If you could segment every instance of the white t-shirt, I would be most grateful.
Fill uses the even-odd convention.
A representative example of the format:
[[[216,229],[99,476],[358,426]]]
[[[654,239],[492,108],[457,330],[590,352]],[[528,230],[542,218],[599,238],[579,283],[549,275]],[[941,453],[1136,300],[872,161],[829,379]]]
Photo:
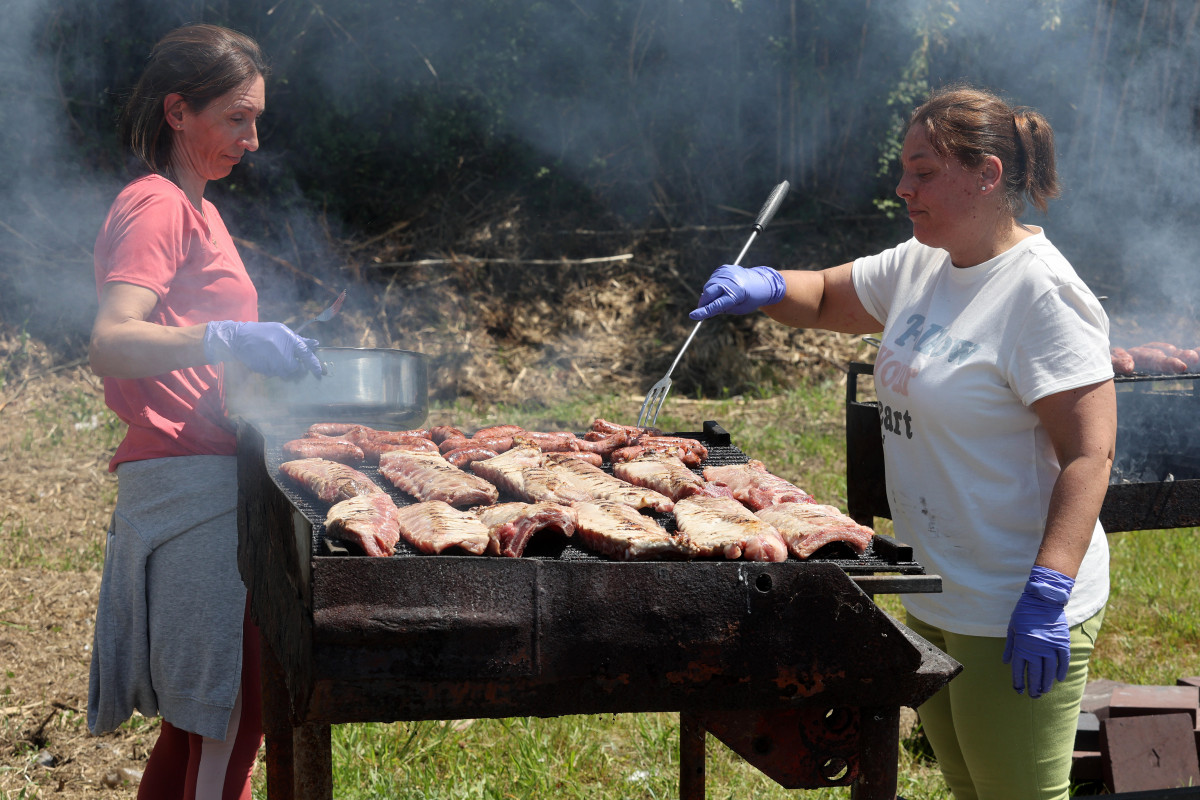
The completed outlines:
[[[954,268],[947,252],[912,241],[853,263],[853,284],[864,307],[885,326],[874,370],[883,434],[888,496],[897,540],[913,546],[916,559],[943,580],[943,593],[904,595],[904,606],[922,621],[958,634],[1002,637],[1032,567],[1044,532],[1050,496],[1060,468],[1048,436],[1029,405],[1043,396],[1112,379],[1107,317],[1094,295],[1040,230],[1000,256],[971,268]],[[1108,551],[1105,535],[1098,521],[1065,612],[1071,626],[1097,613],[1109,596]]]

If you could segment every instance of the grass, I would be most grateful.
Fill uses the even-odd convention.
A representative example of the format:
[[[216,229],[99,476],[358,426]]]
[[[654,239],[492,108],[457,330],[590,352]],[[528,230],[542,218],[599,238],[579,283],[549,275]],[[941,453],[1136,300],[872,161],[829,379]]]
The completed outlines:
[[[341,800],[385,797],[418,799],[554,797],[617,800],[678,797],[678,717],[673,713],[436,722],[336,725],[333,731],[335,796]],[[1200,674],[1200,634],[1193,577],[1200,573],[1200,528],[1112,534],[1112,598],[1092,666],[1092,677],[1149,685],[1173,684],[1178,677]],[[707,400],[670,395],[658,423],[665,430],[698,431],[704,419],[718,421],[745,452],[826,502],[845,508],[844,387],[834,380],[762,395]],[[583,430],[594,416],[629,423],[636,418],[641,398],[592,395],[554,406],[482,406],[466,403],[431,407],[429,424],[453,423],[465,428],[508,421],[546,430]],[[84,393],[63,396],[61,405],[43,410],[33,440],[10,439],[15,456],[38,451],[48,437],[68,442],[74,453],[111,453],[122,432],[98,397]],[[0,566],[36,565],[55,570],[96,570],[101,567],[103,530],[70,552],[50,552],[18,518],[0,516]],[[784,790],[709,736],[707,747],[707,796],[711,798],[795,798],[797,793]],[[910,800],[934,800],[947,794],[936,765],[929,759],[922,736],[914,733],[901,741],[899,793]],[[802,792],[815,800],[849,798],[849,788]],[[885,596],[876,599],[887,613],[903,617],[898,598]],[[257,770],[253,797],[266,798],[264,769]],[[127,726],[153,727],[157,722],[135,716]],[[890,523],[877,519],[877,531],[888,534]],[[12,677],[7,675],[0,679],[0,693]]]

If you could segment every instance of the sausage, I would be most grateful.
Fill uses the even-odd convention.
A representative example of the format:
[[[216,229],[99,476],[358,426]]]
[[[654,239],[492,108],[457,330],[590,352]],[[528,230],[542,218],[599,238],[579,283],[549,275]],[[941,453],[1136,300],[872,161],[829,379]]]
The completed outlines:
[[[430,429],[430,436],[433,441],[440,444],[445,440],[451,438],[467,438],[465,433],[456,427],[445,425],[441,426],[435,426]]]
[[[309,426],[306,433],[310,436],[314,435],[327,436],[341,436],[347,433],[356,427],[361,427],[356,423],[325,422],[327,423],[315,423]]]
[[[629,444],[629,436],[623,431],[619,431],[608,436],[596,435],[592,439],[593,433],[586,434],[584,438],[577,441],[579,449],[586,452],[598,454],[605,458],[615,450]]]
[[[443,440],[438,447],[443,455],[464,446],[476,446],[485,447],[500,453],[511,449],[513,445],[513,437],[487,437],[453,438]]]
[[[1123,348],[1113,346],[1110,350],[1112,365],[1115,374],[1122,375],[1127,375],[1132,373],[1135,368],[1135,361],[1131,354]]]
[[[481,428],[474,432],[471,437],[473,439],[479,439],[499,437],[510,437],[514,434],[521,433],[525,430],[521,426],[509,424],[505,424]]]
[[[629,437],[634,437],[644,433],[659,435],[663,433],[660,429],[654,428],[641,428],[610,422],[600,418],[593,419],[591,431],[598,434],[606,436],[622,431],[626,433]]]
[[[1132,347],[1128,349],[1129,354],[1133,357],[1137,370],[1150,373],[1177,374],[1187,372],[1187,364],[1178,358],[1168,355],[1160,349],[1144,347]]]
[[[363,450],[352,442],[340,439],[312,437],[308,438],[295,439],[284,443],[282,447],[283,454],[290,460],[308,458],[322,458],[328,460],[350,465],[361,463],[366,458]]]
[[[474,462],[489,459],[498,455],[496,451],[480,446],[467,445],[444,454],[445,459],[457,468],[464,469]]]

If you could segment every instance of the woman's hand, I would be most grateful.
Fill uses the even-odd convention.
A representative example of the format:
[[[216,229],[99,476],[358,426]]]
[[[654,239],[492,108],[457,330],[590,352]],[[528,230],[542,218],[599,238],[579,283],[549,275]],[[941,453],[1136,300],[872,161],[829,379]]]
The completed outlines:
[[[282,323],[266,322],[213,321],[207,324],[203,338],[205,355],[212,364],[236,359],[253,371],[271,376],[286,377],[305,369],[320,377],[322,373],[321,363],[313,351],[319,341],[299,336]]]
[[[748,314],[765,305],[773,305],[783,299],[786,289],[785,281],[779,272],[770,267],[762,266],[748,269],[738,266],[724,265],[715,270],[705,285],[698,302],[698,307],[689,314],[690,319],[700,321],[722,313],[739,314]]]
[[[1065,615],[1065,608],[1074,584],[1074,579],[1048,568],[1034,565],[1023,592],[1011,616],[1002,662],[1012,665],[1013,688],[1020,694],[1027,690],[1031,698],[1037,698],[1050,691],[1055,681],[1065,681],[1070,663],[1070,634]]]

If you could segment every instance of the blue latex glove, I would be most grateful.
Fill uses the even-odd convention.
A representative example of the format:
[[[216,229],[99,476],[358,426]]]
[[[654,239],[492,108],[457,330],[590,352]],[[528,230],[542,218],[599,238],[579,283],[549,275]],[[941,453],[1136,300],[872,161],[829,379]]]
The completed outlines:
[[[771,267],[763,266],[752,268],[724,265],[713,272],[704,287],[696,308],[688,316],[693,320],[700,321],[722,313],[737,314],[748,314],[762,306],[775,304],[783,299],[786,289],[782,275]]]
[[[1011,616],[1002,662],[1012,665],[1013,688],[1019,693],[1028,688],[1029,697],[1036,698],[1050,691],[1055,680],[1062,681],[1066,678],[1070,661],[1070,636],[1064,610],[1074,584],[1074,579],[1046,567],[1034,566],[1023,592]]]
[[[285,377],[306,369],[319,377],[322,373],[321,363],[313,350],[319,341],[299,336],[282,323],[268,322],[213,321],[207,324],[204,336],[204,347],[207,360],[211,364],[233,360],[240,361],[253,371],[270,376]]]

